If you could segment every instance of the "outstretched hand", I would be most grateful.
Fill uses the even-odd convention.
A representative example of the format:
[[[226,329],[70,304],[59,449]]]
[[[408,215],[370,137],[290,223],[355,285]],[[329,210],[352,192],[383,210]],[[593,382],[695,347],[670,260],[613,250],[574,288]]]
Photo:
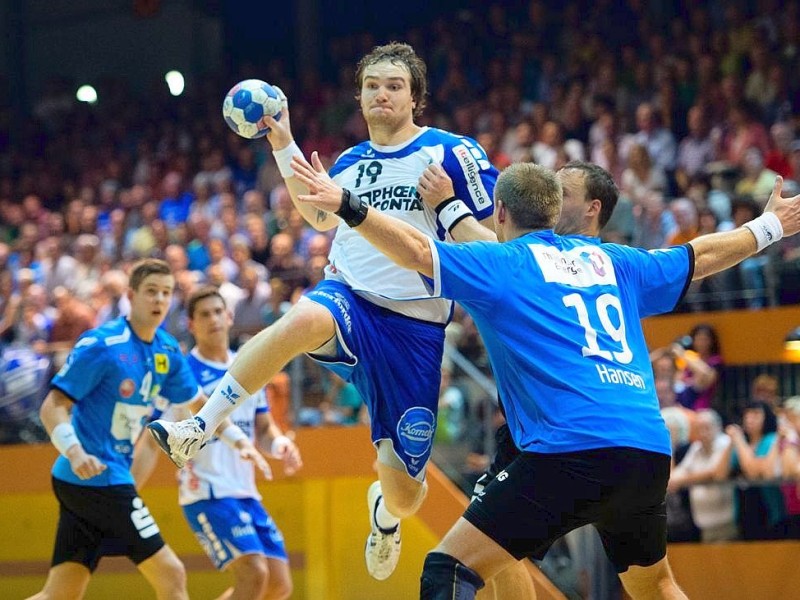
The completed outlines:
[[[291,166],[294,172],[294,176],[307,187],[308,193],[297,196],[299,202],[309,204],[320,210],[331,213],[335,213],[341,208],[343,188],[337,185],[330,177],[326,171],[319,157],[318,152],[314,151],[311,156],[311,165],[304,157],[295,155],[292,159]]]
[[[792,236],[800,232],[800,194],[785,199],[781,196],[783,181],[782,176],[777,176],[772,193],[763,212],[773,212],[780,220],[783,230],[784,237]]]
[[[280,436],[273,441],[271,452],[274,457],[283,462],[284,473],[290,476],[296,473],[303,465],[299,449],[293,441],[286,436]]]
[[[271,468],[269,464],[261,453],[250,443],[238,447],[239,453],[239,458],[252,462],[257,469],[259,469],[267,480],[272,480],[273,476]]]

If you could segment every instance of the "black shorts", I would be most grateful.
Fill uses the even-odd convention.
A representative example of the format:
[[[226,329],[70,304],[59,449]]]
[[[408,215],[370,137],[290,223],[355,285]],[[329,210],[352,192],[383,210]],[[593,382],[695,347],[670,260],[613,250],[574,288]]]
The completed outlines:
[[[578,452],[551,454],[520,452],[477,493],[463,517],[518,559],[529,557],[541,560],[553,542],[570,531],[587,524],[593,524],[598,529],[606,552],[618,572],[625,572],[630,565],[650,566],[666,556],[666,516],[665,493],[670,471],[670,459],[667,455],[630,448],[606,448]],[[513,449],[500,446],[495,466],[502,467],[502,462],[514,454]]]
[[[78,562],[94,572],[102,555],[118,555],[127,556],[137,565],[153,555],[165,545],[158,528],[148,509],[132,485],[118,485],[101,487],[76,485],[52,478],[53,489],[59,502],[60,511],[52,562],[52,566],[67,562]]]

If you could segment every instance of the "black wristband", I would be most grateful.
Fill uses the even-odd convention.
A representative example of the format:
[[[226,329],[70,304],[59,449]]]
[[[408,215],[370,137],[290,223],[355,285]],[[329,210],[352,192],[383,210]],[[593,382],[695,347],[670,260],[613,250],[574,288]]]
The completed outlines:
[[[347,189],[343,189],[341,205],[339,209],[335,214],[341,218],[348,226],[355,228],[363,222],[367,214],[369,206],[366,201],[354,195]]]

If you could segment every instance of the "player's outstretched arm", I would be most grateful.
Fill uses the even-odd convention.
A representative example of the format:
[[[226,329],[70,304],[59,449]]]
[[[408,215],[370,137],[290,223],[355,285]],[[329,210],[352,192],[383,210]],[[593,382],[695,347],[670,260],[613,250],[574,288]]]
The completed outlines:
[[[457,198],[452,180],[443,167],[438,164],[430,164],[418,179],[417,190],[424,203],[435,211],[440,222],[450,234],[455,241],[462,242],[479,240],[492,241],[498,241],[494,230],[494,223],[491,217],[478,221],[471,213],[464,203]],[[455,211],[452,215],[448,215],[448,211]]]
[[[790,198],[782,198],[781,194],[783,178],[778,176],[769,200],[762,215],[733,231],[704,235],[689,242],[694,249],[695,261],[693,280],[698,280],[731,267],[782,238],[797,234],[800,230],[800,194]]]
[[[272,147],[273,154],[292,200],[294,205],[308,223],[318,231],[326,231],[338,226],[339,220],[336,216],[316,209],[312,206],[296,201],[299,195],[307,193],[307,189],[293,174],[290,164],[291,158],[295,155],[302,156],[302,152],[294,140],[291,128],[288,104],[284,99],[281,119],[277,121],[270,116],[264,115],[263,120],[270,130],[266,137]]]
[[[309,193],[299,196],[298,200],[325,211],[337,214],[353,227],[377,249],[401,267],[416,271],[430,277],[433,273],[433,259],[428,236],[406,223],[375,210],[369,210],[366,202],[354,197],[335,183],[326,173],[316,152],[311,156],[313,166],[301,157],[293,157],[292,166],[296,175],[309,189]]]

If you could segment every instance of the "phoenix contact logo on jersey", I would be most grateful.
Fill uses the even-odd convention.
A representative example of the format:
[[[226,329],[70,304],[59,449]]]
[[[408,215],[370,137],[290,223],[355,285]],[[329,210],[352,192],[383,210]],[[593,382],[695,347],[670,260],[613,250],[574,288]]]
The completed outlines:
[[[417,191],[415,186],[392,185],[363,192],[357,194],[359,198],[366,200],[371,206],[381,211],[395,210],[400,211],[423,211],[424,209],[422,201]]]
[[[480,168],[487,169],[491,166],[481,151],[466,140],[462,138],[462,144],[454,146],[452,150],[456,157],[464,175],[468,186],[471,192],[472,199],[478,211],[491,204],[492,200],[481,179],[480,174]],[[468,143],[470,148],[466,147]]]
[[[617,285],[613,264],[607,254],[601,249],[595,246],[582,246],[565,251],[561,251],[552,247],[538,244],[528,244],[539,266],[546,282],[565,284],[582,288],[586,288],[598,285]]]

